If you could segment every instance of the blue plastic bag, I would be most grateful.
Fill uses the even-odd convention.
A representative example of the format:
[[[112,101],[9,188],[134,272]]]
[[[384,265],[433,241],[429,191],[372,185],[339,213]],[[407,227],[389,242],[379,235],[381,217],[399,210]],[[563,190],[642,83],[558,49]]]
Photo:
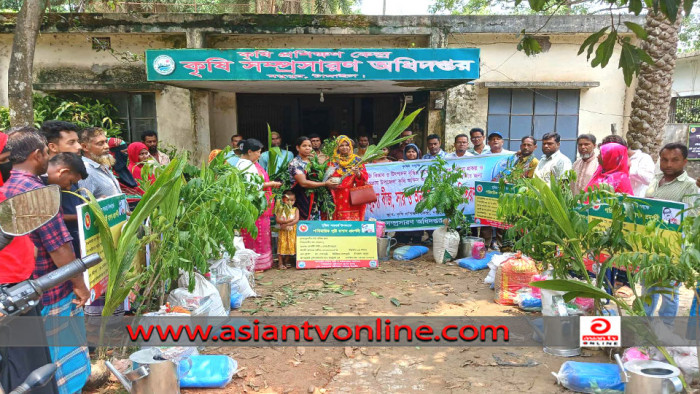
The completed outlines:
[[[483,259],[476,259],[471,257],[467,257],[457,260],[457,262],[460,267],[468,269],[474,271],[480,270],[488,268],[488,264],[493,256],[501,253],[494,251],[492,251],[487,253]]]
[[[179,379],[181,388],[223,388],[232,380],[233,374],[237,371],[238,367],[237,362],[230,357],[225,355],[194,355],[190,357],[182,360],[179,365]]]
[[[394,250],[393,256],[394,260],[411,260],[421,256],[428,253],[429,250],[428,247],[423,246],[419,246],[413,245],[415,246],[403,246],[398,248]]]
[[[240,293],[232,291],[230,297],[230,306],[233,310],[234,309],[240,308],[244,299],[242,295]]]
[[[559,383],[566,388],[573,391],[587,393],[591,393],[602,390],[614,390],[624,392],[625,384],[620,378],[620,370],[617,364],[579,362],[571,361],[566,361],[561,367],[558,374],[556,376]]]

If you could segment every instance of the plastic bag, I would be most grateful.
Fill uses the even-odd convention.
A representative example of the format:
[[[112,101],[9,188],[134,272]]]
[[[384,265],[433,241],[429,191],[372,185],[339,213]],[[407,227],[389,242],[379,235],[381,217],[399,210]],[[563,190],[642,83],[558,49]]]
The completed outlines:
[[[413,245],[415,246],[403,246],[398,248],[394,250],[393,255],[393,260],[411,260],[421,256],[428,253],[429,249],[424,246],[419,246]]]
[[[531,259],[517,252],[516,255],[503,262],[497,269],[495,281],[495,302],[504,305],[515,305],[515,300],[516,292],[523,287],[528,286],[532,276],[538,273],[535,262]]]
[[[244,298],[253,297],[258,296],[252,288],[249,281],[254,275],[250,272],[238,267],[233,267],[229,265],[230,260],[220,259],[211,264],[210,269],[211,271],[216,273],[217,277],[225,276],[231,278],[231,293],[237,292]]]
[[[567,361],[562,364],[558,374],[552,372],[558,383],[568,389],[576,392],[589,393],[599,392],[603,390],[610,390],[624,392],[625,384],[620,377],[620,370],[618,364],[576,362],[574,361]]]
[[[490,284],[494,284],[496,275],[497,269],[501,264],[510,258],[516,255],[515,253],[505,253],[503,254],[497,254],[492,257],[488,262],[488,266],[490,269],[489,273],[485,279],[483,283]]]
[[[447,227],[438,227],[433,233],[433,254],[435,262],[440,263],[445,263],[454,260],[456,257],[459,249],[460,237],[458,232]]]
[[[540,298],[535,296],[531,288],[527,287],[524,287],[517,291],[516,299],[516,303],[520,309],[525,311],[532,312],[541,311],[542,307],[542,302]]]
[[[237,362],[229,356],[223,355],[195,355],[179,362],[179,380],[181,388],[222,388],[229,384],[238,368]]]
[[[457,262],[460,267],[468,269],[473,271],[480,270],[488,268],[488,264],[493,257],[500,254],[499,252],[493,251],[487,253],[485,257],[480,259],[476,259],[472,257],[467,257],[457,260]]]
[[[179,279],[178,284],[187,294],[189,296],[209,297],[212,304],[208,316],[228,316],[228,314],[224,308],[222,301],[216,286],[209,282],[205,277],[198,273],[195,273],[195,287],[192,293],[187,292],[189,281],[189,276],[187,273],[183,273]],[[182,290],[175,294],[183,295]]]
[[[639,348],[633,348],[629,348],[624,351],[621,359],[623,364],[629,361],[639,361],[650,360],[650,356],[646,352]]]

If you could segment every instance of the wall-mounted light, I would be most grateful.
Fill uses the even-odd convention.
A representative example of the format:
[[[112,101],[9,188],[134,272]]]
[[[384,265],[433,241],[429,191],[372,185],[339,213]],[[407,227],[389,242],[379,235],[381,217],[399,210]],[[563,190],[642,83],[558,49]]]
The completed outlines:
[[[319,100],[322,104],[325,101],[324,96],[324,94],[322,90],[321,90],[320,94],[320,98]]]

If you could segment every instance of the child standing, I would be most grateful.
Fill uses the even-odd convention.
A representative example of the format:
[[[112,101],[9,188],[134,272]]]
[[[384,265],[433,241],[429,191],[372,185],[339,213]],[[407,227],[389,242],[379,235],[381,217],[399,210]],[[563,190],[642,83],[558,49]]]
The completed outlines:
[[[278,263],[278,269],[285,269],[294,265],[294,260],[296,253],[296,225],[299,221],[299,212],[294,206],[296,199],[294,192],[287,190],[282,197],[282,203],[277,205],[275,214],[277,222],[280,226],[277,251],[279,256]]]

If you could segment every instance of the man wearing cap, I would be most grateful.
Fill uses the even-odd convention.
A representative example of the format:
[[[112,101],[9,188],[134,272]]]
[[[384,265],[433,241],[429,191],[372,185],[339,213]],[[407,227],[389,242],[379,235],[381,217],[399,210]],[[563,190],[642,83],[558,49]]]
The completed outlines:
[[[271,176],[278,171],[279,167],[281,167],[283,163],[288,162],[292,160],[294,156],[291,152],[282,148],[282,141],[281,137],[279,133],[272,131],[271,134],[271,140],[272,146],[269,148],[276,147],[281,149],[281,154],[277,156],[273,171],[268,171],[269,151],[262,153],[258,161],[258,162],[269,174]]]

